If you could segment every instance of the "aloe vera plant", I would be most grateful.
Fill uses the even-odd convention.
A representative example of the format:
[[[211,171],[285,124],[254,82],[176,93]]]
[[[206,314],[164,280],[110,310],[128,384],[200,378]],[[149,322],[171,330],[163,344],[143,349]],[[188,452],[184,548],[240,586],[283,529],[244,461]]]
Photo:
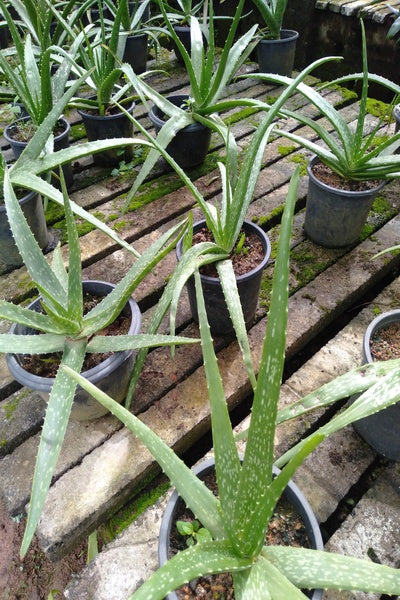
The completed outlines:
[[[63,263],[60,247],[56,248],[51,266],[45,259],[31,232],[16,198],[6,169],[4,176],[4,196],[9,221],[15,240],[28,272],[40,293],[44,315],[0,299],[0,314],[2,318],[24,325],[42,333],[29,335],[0,334],[0,351],[28,354],[62,353],[61,365],[66,364],[80,371],[86,353],[110,352],[156,345],[177,344],[181,339],[176,337],[136,335],[116,336],[96,335],[119,315],[135,288],[151,270],[172,248],[181,234],[183,225],[179,223],[162,236],[139,257],[129,271],[110,294],[105,297],[87,314],[83,314],[83,301],[80,248],[77,230],[67,193],[63,189],[69,248],[69,268],[67,273]],[[35,530],[59,454],[74,397],[76,385],[59,369],[50,394],[38,452],[27,524],[21,550],[22,556],[26,553]],[[192,343],[196,340],[182,339],[182,342]]]
[[[191,54],[188,53],[175,32],[162,0],[157,0],[170,36],[176,45],[183,58],[190,82],[189,101],[183,106],[176,106],[161,95],[142,79],[130,71],[124,71],[131,83],[146,104],[148,98],[168,117],[157,137],[157,141],[161,147],[165,149],[177,133],[186,126],[198,122],[219,133],[228,145],[230,150],[234,152],[234,141],[226,125],[218,114],[221,107],[220,102],[226,86],[231,82],[238,70],[248,58],[256,43],[254,37],[257,26],[253,27],[235,42],[234,39],[243,9],[244,0],[239,0],[224,47],[216,65],[217,58],[214,35],[214,24],[212,2],[208,2],[209,16],[206,37],[208,44],[207,51],[204,46],[204,27],[196,16],[190,16],[191,46]],[[160,153],[154,148],[149,154],[131,191],[131,198],[157,161]],[[233,101],[229,106],[223,106],[224,109],[243,105],[240,101]]]
[[[247,445],[242,465],[239,459],[225,398],[222,381],[209,330],[198,272],[196,279],[204,367],[210,401],[211,419],[219,498],[215,496],[157,435],[138,419],[67,366],[62,369],[92,394],[127,426],[147,447],[176,488],[187,505],[213,537],[212,541],[205,541],[180,552],[160,568],[131,596],[129,600],[161,600],[169,592],[200,575],[227,571],[232,571],[236,598],[240,600],[254,599],[267,600],[282,598],[298,599],[307,598],[301,590],[307,588],[351,589],[397,595],[400,591],[400,570],[350,557],[295,547],[264,545],[266,527],[281,494],[293,474],[308,454],[328,435],[351,422],[397,401],[400,396],[399,361],[379,363],[349,372],[291,406],[279,411],[278,404],[284,361],[287,314],[290,236],[299,174],[298,170],[292,179],[283,216],[273,280],[271,303],[262,356],[254,389],[254,397]],[[276,478],[272,476],[274,436],[277,424],[356,392],[364,392],[357,401],[279,460],[282,470]]]
[[[89,28],[82,41],[78,50],[78,55],[75,67],[81,75],[83,71],[90,71],[87,83],[94,93],[96,98],[74,98],[70,105],[85,110],[97,110],[99,115],[104,115],[115,100],[125,101],[131,84],[118,84],[122,74],[120,67],[121,62],[118,58],[118,51],[120,44],[120,31],[121,21],[125,8],[124,3],[119,3],[111,28],[107,24],[103,12],[102,3],[98,2],[100,19],[98,27]],[[93,2],[89,1],[83,6],[90,6]]]
[[[68,52],[59,46],[44,42],[42,38],[45,33],[35,39],[35,28],[32,26],[25,35],[10,14],[5,1],[0,0],[0,8],[5,18],[12,37],[13,48],[0,51],[0,69],[9,89],[9,94],[21,103],[35,128],[39,126],[64,94],[69,80],[74,58],[83,40],[84,32],[77,33],[70,42]],[[52,12],[45,2],[47,9],[46,24],[50,27]],[[59,67],[52,73],[51,68],[53,63]],[[45,45],[44,49],[36,45],[41,41]],[[37,8],[31,7],[33,12],[37,14]],[[22,10],[23,6],[22,2],[17,5]]]
[[[264,36],[268,39],[279,39],[288,0],[251,0],[258,10],[262,18],[267,29]]]
[[[386,78],[368,72],[367,48],[364,24],[361,19],[363,58],[363,71],[338,78],[315,89],[301,82],[296,90],[317,108],[321,116],[328,120],[333,129],[329,132],[326,127],[317,120],[310,119],[299,111],[294,112],[286,111],[286,115],[294,118],[314,131],[324,143],[324,146],[294,132],[288,132],[282,127],[276,130],[283,136],[316,154],[321,161],[346,180],[379,180],[400,176],[400,155],[393,152],[400,146],[400,132],[392,135],[379,137],[379,129],[383,123],[380,119],[368,134],[366,128],[368,93],[369,84],[373,83],[382,86],[395,97],[400,94],[400,86]],[[320,92],[327,87],[361,79],[362,87],[359,110],[355,127],[347,123],[343,116]],[[255,74],[254,77],[289,86],[293,79],[271,74]]]

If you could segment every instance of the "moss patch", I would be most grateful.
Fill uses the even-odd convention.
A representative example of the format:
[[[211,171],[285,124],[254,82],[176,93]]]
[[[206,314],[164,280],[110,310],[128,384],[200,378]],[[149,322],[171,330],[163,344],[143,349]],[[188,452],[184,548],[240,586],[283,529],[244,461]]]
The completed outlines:
[[[387,121],[391,118],[391,114],[390,105],[379,100],[374,99],[370,98],[367,98],[367,112],[381,120]]]
[[[139,517],[146,509],[157,501],[170,487],[170,482],[163,478],[159,484],[153,487],[149,485],[144,491],[131,502],[117,513],[105,524],[100,527],[99,534],[102,540],[107,544],[111,541]]]
[[[300,166],[300,176],[306,176],[307,174],[307,167],[309,160],[309,158],[304,155],[300,153],[297,153],[287,158],[289,159],[288,160]]]

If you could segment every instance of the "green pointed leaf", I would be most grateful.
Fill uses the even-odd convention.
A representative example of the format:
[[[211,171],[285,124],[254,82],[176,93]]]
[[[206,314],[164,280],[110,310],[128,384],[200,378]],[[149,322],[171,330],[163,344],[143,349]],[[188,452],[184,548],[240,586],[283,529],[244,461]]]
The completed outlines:
[[[240,462],[232,431],[232,427],[226,402],[224,390],[210,332],[199,273],[196,271],[195,276],[196,296],[205,374],[207,382],[207,387],[210,403],[211,422],[215,457],[215,465],[219,496],[222,510],[222,514],[229,532],[231,528],[230,518],[233,513],[236,493],[239,480],[240,468]]]
[[[148,334],[138,334],[136,335],[102,336],[103,335],[96,336],[89,341],[87,348],[87,352],[95,353],[108,352],[113,352],[127,350],[137,350],[142,348],[146,348],[177,345],[184,344],[192,344],[199,343],[200,339],[194,338],[158,334],[154,335]]]
[[[265,546],[262,551],[262,555],[299,588],[350,590],[357,590],[372,593],[395,595],[400,593],[400,570],[365,560],[326,552],[286,546]]]
[[[48,334],[34,335],[0,334],[0,352],[22,354],[45,354],[53,352],[59,352],[63,350],[65,341],[65,335]]]
[[[63,326],[51,320],[47,315],[33,311],[27,308],[7,302],[1,299],[0,300],[0,317],[40,331],[44,331],[48,333],[61,334],[64,332]]]
[[[240,298],[238,292],[236,279],[231,261],[219,261],[216,265],[224,295],[235,331],[237,340],[242,353],[245,367],[251,384],[254,390],[256,386],[256,378],[254,372],[249,341],[243,315]]]
[[[277,420],[277,424],[296,418],[314,410],[325,407],[332,403],[349,396],[363,392],[389,373],[400,368],[400,359],[378,362],[361,366],[335,378],[333,381],[327,383],[319,389],[315,390],[303,398],[289,405],[278,411]]]
[[[65,433],[74,397],[76,385],[60,367],[55,379],[49,399],[39,445],[35,468],[30,502],[27,521],[20,551],[21,558],[25,556],[31,542],[39,520],[56,465]],[[85,356],[86,340],[66,342],[61,365],[67,365],[74,369],[80,370]]]
[[[357,420],[364,418],[400,401],[400,371],[397,367],[398,361],[392,361],[395,368],[391,370],[384,377],[380,372],[377,378],[377,382],[374,384],[362,394],[346,409],[333,418],[325,425],[319,428],[316,433],[303,440],[294,446],[276,461],[276,466],[282,466],[314,435],[320,434],[327,436],[349,425]],[[348,396],[348,391],[345,387],[341,386],[342,394],[343,399]]]
[[[253,554],[258,545],[261,533],[254,534],[251,539],[245,539],[244,534],[252,514],[258,511],[258,503],[265,490],[271,484],[274,446],[274,434],[278,400],[280,391],[285,354],[286,327],[287,317],[289,264],[291,229],[299,179],[299,171],[297,168],[291,181],[283,215],[273,279],[270,309],[258,377],[257,387],[254,397],[250,427],[241,475],[239,490],[236,497],[234,520],[234,528],[237,535],[237,552]],[[263,529],[265,524],[260,521],[258,526]],[[258,468],[261,460],[263,464],[263,469]]]
[[[11,229],[15,240],[22,258],[30,275],[44,296],[49,299],[61,309],[66,309],[67,304],[64,291],[58,280],[52,271],[31,231],[18,202],[6,171],[4,179],[4,200]]]

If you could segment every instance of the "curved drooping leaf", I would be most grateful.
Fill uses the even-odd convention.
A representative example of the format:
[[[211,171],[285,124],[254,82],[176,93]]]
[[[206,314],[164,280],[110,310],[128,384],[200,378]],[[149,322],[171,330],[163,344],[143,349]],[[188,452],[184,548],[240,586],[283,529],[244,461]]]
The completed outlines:
[[[355,590],[383,594],[396,595],[400,593],[400,569],[393,568],[370,561],[327,552],[287,546],[265,546],[262,551],[262,555],[276,567],[283,574],[299,588],[350,590]]]

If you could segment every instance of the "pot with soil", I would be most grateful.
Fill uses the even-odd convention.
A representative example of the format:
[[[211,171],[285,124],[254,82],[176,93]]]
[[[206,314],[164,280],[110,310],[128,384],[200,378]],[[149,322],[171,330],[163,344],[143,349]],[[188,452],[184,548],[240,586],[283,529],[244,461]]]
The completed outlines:
[[[3,133],[4,137],[10,146],[16,159],[20,156],[34,134],[36,129],[33,125],[29,116],[25,116],[12,123],[5,128]],[[70,124],[64,117],[60,117],[54,131],[54,151],[58,151],[69,147],[69,140]],[[67,188],[71,187],[73,183],[73,177],[72,166],[66,163],[62,168]],[[56,169],[55,175],[52,179],[52,184],[60,188],[59,180]]]
[[[364,419],[359,420],[353,423],[353,427],[376,452],[390,459],[400,461],[400,402]],[[363,342],[363,364],[373,362],[377,360],[388,360],[400,357],[400,309],[379,314],[369,325],[364,335]]]
[[[211,137],[211,129],[198,122],[195,122],[178,131],[175,136],[166,148],[167,152],[177,163],[183,169],[195,167],[203,163],[206,157],[209,148]],[[149,113],[149,117],[157,133],[159,132],[167,120],[161,109],[154,104]],[[170,96],[166,99],[176,106],[181,107],[189,97],[188,95],[176,95]]]
[[[133,133],[133,123],[126,114],[119,111],[117,107],[113,107],[108,114],[100,115],[98,111],[94,110],[89,111],[87,110],[78,109],[78,112],[82,117],[88,140],[91,141],[122,137],[132,137]],[[93,160],[96,165],[110,167],[117,166],[121,161],[130,162],[133,156],[133,150],[131,145],[124,148],[115,148],[99,152],[93,155]],[[132,115],[136,103],[132,103],[127,110]]]
[[[108,355],[88,354],[83,369],[82,375],[119,402],[125,398],[129,384],[135,356],[133,351],[112,352]],[[30,357],[10,353],[6,355],[7,364],[11,373],[20,384],[37,391],[46,401],[54,382],[54,374],[49,370],[49,376],[44,375],[43,367],[51,369],[52,357],[46,360],[32,361]],[[140,310],[136,302],[131,297],[116,321],[104,330],[104,334],[115,335],[119,333],[134,335],[140,333],[141,321],[141,315]],[[78,387],[76,391],[70,419],[81,421],[95,419],[108,413],[103,406],[82,389]],[[89,303],[88,309],[93,308],[93,302],[109,294],[115,286],[109,283],[100,281],[83,281],[84,300]],[[28,334],[34,331],[22,325],[14,324],[10,330],[10,334]],[[40,297],[27,307],[40,313],[41,309]],[[39,369],[39,375],[30,371]],[[55,370],[59,366],[55,362]]]
[[[231,256],[236,276],[236,280],[246,326],[249,328],[254,318],[257,307],[263,271],[267,264],[271,253],[271,247],[269,239],[265,232],[257,225],[248,221],[244,221],[242,230],[245,235],[242,251],[238,252],[234,249]],[[234,331],[232,323],[225,300],[220,282],[215,268],[212,264],[200,269],[201,279],[208,319],[211,331],[215,335],[232,335]],[[211,238],[204,221],[199,221],[193,225],[193,243],[198,243],[202,241],[210,241]],[[186,283],[193,319],[198,322],[197,306],[194,281],[193,276]],[[182,240],[179,240],[176,251],[178,260],[182,257]]]
[[[19,204],[22,210],[30,228],[40,248],[44,250],[49,242],[49,237],[44,212],[42,199],[40,195],[33,191],[28,192],[25,190],[20,193]],[[12,233],[10,227],[4,202],[0,198],[0,258],[6,265],[16,267],[21,266],[23,261],[19,252]]]
[[[376,196],[386,183],[382,181],[347,181],[336,174],[328,167],[321,163],[317,156],[313,156],[307,167],[309,180],[304,227],[305,232],[312,241],[326,247],[342,247],[357,243],[371,207]]]
[[[285,29],[281,29],[280,35],[280,39],[271,39],[265,38],[260,41],[257,47],[257,52],[260,73],[271,73],[286,76],[291,76],[293,70],[296,47],[297,39],[299,35],[297,31]]]
[[[316,518],[308,502],[300,489],[290,480],[278,504],[274,514],[269,524],[266,535],[266,544],[300,546],[323,550],[323,541]],[[177,530],[176,523],[181,520],[193,523],[194,517],[185,505],[175,489],[170,499],[163,514],[160,529],[158,553],[160,566],[164,564],[168,559],[188,545],[187,540]],[[166,600],[212,599],[216,597],[227,598],[234,598],[232,576],[228,573],[223,573],[216,575],[204,576],[167,595]],[[218,496],[215,478],[214,458],[205,461],[192,469],[202,481]],[[322,596],[322,590],[305,591],[307,596],[313,600],[320,600]],[[221,595],[213,595],[217,589]],[[278,469],[274,468],[274,474],[279,473]]]

